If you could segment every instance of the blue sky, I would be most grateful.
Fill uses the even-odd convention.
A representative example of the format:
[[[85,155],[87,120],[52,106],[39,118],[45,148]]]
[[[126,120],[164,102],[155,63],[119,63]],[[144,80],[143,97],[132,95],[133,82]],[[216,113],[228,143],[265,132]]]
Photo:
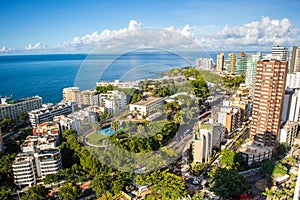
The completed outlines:
[[[290,0],[286,1],[278,0],[253,0],[249,1],[239,0],[169,0],[114,0],[110,1],[92,0],[0,0],[0,49],[4,46],[3,51],[9,49],[29,49],[34,46],[43,48],[54,47],[66,43],[70,43],[75,37],[79,37],[96,32],[100,34],[103,30],[108,29],[112,31],[127,27],[131,19],[143,25],[143,27],[153,27],[164,28],[174,26],[176,30],[183,29],[186,25],[190,25],[193,37],[199,40],[204,37],[209,38],[217,43],[216,38],[212,38],[213,35],[219,34],[227,27],[230,33],[223,33],[222,37],[226,38],[233,37],[234,27],[238,27],[245,28],[246,24],[254,22],[259,22],[266,25],[262,28],[267,28],[268,25],[263,22],[263,17],[267,17],[271,24],[277,24],[276,19],[284,25],[288,24],[287,28],[292,30],[286,37],[292,37],[292,39],[285,41],[275,38],[284,45],[290,45],[299,42],[299,32],[297,32],[300,28],[300,0]],[[251,41],[242,45],[246,46],[250,44],[250,49],[259,44],[272,45],[270,41],[264,43]],[[234,48],[235,43],[225,42],[222,48]],[[252,40],[258,40],[262,33],[261,28],[257,37]],[[239,38],[245,33],[242,29]],[[282,34],[275,31],[273,34],[275,35]],[[218,48],[216,45],[210,48]],[[285,18],[289,20],[281,21]],[[282,29],[281,25],[278,29]]]

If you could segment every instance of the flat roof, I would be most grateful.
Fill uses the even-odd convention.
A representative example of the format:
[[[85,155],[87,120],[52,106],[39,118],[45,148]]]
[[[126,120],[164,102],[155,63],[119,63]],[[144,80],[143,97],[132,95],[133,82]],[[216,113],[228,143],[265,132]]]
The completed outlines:
[[[149,97],[145,98],[135,103],[131,104],[131,105],[146,106],[147,106],[155,102],[164,99],[161,97]]]

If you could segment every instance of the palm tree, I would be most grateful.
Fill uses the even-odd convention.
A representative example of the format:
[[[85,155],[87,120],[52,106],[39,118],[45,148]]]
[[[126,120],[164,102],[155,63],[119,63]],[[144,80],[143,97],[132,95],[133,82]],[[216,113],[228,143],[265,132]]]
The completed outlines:
[[[119,128],[120,126],[118,122],[117,121],[113,121],[111,124],[111,127],[114,129],[115,133]]]

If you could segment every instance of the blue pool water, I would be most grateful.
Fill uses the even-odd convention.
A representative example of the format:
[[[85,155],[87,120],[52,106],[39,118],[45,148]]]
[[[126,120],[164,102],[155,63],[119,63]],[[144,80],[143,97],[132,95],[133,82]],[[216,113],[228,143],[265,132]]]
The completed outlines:
[[[98,131],[97,134],[101,134],[107,136],[112,136],[115,132],[111,126],[109,126],[105,128]]]

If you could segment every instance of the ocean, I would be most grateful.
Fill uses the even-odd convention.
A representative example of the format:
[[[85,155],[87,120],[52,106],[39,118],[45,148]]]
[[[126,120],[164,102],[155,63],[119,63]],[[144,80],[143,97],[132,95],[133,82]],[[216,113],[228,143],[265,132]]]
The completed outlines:
[[[216,61],[216,53],[206,54],[198,52],[188,52],[177,54],[164,51],[141,51],[137,52],[130,52],[122,55],[116,54],[86,55],[88,54],[55,54],[33,55],[10,55],[0,56],[0,96],[5,96],[12,95],[14,99],[37,95],[43,97],[43,103],[51,102],[56,103],[62,100],[62,89],[66,87],[78,86],[81,90],[95,88],[95,82],[99,80],[135,80],[143,78],[152,78],[160,76],[158,72],[163,72],[175,67],[181,67],[194,65],[195,61],[198,57],[211,57]]]

